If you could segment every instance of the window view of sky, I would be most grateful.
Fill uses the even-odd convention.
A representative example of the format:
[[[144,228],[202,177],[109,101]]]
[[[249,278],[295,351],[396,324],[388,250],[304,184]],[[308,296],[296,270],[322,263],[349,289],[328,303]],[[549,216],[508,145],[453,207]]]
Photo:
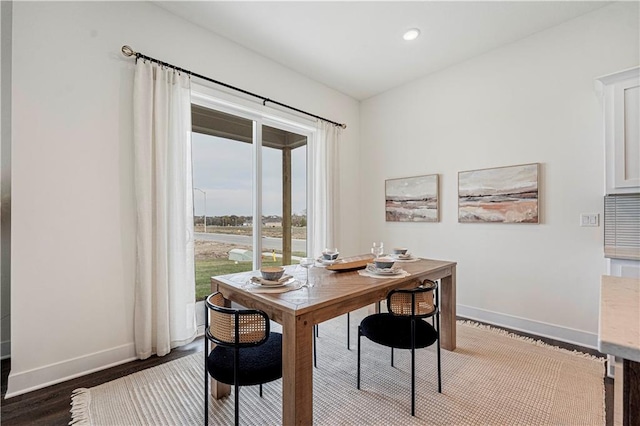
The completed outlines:
[[[248,216],[252,215],[252,144],[201,134],[193,132],[192,136],[193,186],[206,192],[207,216],[218,216],[231,215]],[[262,151],[263,163],[263,205],[262,212],[265,216],[282,214],[282,151],[264,147]],[[292,151],[292,214],[302,214],[306,209],[306,145]],[[204,215],[204,195],[199,191],[194,191],[194,215],[199,216]]]

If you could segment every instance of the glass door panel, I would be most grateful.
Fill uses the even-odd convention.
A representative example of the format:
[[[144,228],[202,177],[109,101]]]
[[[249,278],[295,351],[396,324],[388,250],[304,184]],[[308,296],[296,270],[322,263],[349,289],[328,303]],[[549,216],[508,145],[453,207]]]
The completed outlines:
[[[298,263],[299,258],[306,255],[306,192],[307,166],[306,162],[307,140],[305,136],[268,126],[262,126],[262,210],[262,264],[267,265],[286,265]]]
[[[253,121],[195,105],[192,105],[192,143],[194,202],[196,300],[202,300],[211,293],[210,276],[253,270],[253,150]]]

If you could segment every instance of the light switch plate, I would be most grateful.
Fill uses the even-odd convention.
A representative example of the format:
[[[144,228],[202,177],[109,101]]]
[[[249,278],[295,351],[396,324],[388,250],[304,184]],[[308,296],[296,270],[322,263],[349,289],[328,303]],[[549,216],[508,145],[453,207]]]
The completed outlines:
[[[590,214],[584,213],[580,215],[580,226],[583,227],[598,227],[599,225],[599,214]]]

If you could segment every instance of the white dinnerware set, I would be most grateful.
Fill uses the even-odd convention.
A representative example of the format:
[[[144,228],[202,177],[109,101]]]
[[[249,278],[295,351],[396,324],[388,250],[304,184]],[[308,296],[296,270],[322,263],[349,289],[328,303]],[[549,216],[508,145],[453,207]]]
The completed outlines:
[[[338,260],[339,252],[337,248],[325,248],[319,257],[315,259],[318,264],[326,266],[327,265],[331,265],[339,261]]]
[[[369,273],[376,275],[398,275],[404,273],[403,269],[394,265],[397,261],[408,260],[412,259],[411,255],[405,247],[397,247],[392,249],[390,254],[384,254],[384,242],[374,242],[372,245],[371,252],[374,256],[373,263],[367,264],[366,271]]]
[[[285,274],[285,269],[280,266],[267,266],[260,269],[260,276],[252,277],[251,276],[250,283],[259,286],[272,288],[281,287],[294,283],[296,279],[291,275]]]
[[[389,254],[385,254],[383,242],[373,242],[371,249],[373,256],[372,263],[367,263],[365,271],[370,274],[380,276],[393,276],[406,273],[401,267],[394,265],[398,262],[415,260],[408,251],[408,249],[403,247],[394,247]],[[260,276],[252,277],[250,281],[252,284],[265,287],[282,287],[294,283],[296,279],[291,275],[285,274],[285,269],[281,266],[265,266],[260,269]],[[315,258],[311,257],[304,257],[299,259],[299,266],[305,269],[305,277],[302,287],[313,287],[314,283],[309,280],[309,269],[317,264],[319,266],[329,266],[341,261],[339,258],[339,252],[337,248],[325,248],[319,257]]]

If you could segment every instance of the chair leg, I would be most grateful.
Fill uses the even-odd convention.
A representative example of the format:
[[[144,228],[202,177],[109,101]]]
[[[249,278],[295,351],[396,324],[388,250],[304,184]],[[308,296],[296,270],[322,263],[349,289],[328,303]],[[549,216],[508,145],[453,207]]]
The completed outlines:
[[[437,360],[438,382],[438,393],[442,393],[441,388],[442,390],[441,377],[441,353],[440,332],[440,321],[439,314],[436,314],[437,318],[438,327],[437,332],[438,333],[437,338]]]
[[[234,422],[235,426],[239,426],[239,387],[237,383],[236,382],[234,391],[235,395],[235,404]]]
[[[209,387],[209,376],[207,362],[207,338],[205,335],[205,349],[204,353],[205,363],[205,372],[204,379],[205,383],[204,390],[204,409],[205,423],[204,421],[205,426],[208,426],[209,417],[208,413]]]
[[[259,384],[259,395],[262,399],[263,393],[263,388],[262,384]]]
[[[316,350],[317,342],[316,344],[317,330],[318,326],[316,325],[315,324],[313,335],[314,335],[313,342],[313,359],[314,367],[317,368],[317,355]]]
[[[204,408],[205,426],[208,426],[209,416],[208,408],[209,392],[209,378],[210,376],[208,370],[209,341],[206,335],[204,337],[204,382],[205,380],[204,389]],[[206,304],[204,304],[205,310],[205,330],[207,330],[209,326],[209,309]]]
[[[360,382],[361,378],[360,373],[361,366],[360,365],[361,359],[360,361],[361,353],[361,329],[359,325],[358,328],[358,335],[357,356],[357,389],[360,389]]]
[[[411,348],[411,370],[412,368],[411,377],[411,415],[415,417],[415,348]]]
[[[415,417],[415,320],[412,320],[411,325],[411,385],[411,415]]]
[[[391,365],[393,368],[394,364],[394,349],[392,346],[391,351]]]
[[[350,350],[350,314],[348,311],[347,316],[347,349]]]
[[[440,348],[440,340],[438,335],[437,350],[437,360],[438,380],[438,393],[442,393],[441,373],[441,369]]]
[[[239,377],[240,373],[239,358],[239,347],[235,345],[234,352],[234,388],[235,401],[234,406],[235,406],[234,419],[234,424],[237,426],[239,425]],[[236,327],[237,327],[238,318],[236,314]],[[236,328],[236,337],[238,333],[238,329]],[[238,336],[235,338],[239,340]]]

